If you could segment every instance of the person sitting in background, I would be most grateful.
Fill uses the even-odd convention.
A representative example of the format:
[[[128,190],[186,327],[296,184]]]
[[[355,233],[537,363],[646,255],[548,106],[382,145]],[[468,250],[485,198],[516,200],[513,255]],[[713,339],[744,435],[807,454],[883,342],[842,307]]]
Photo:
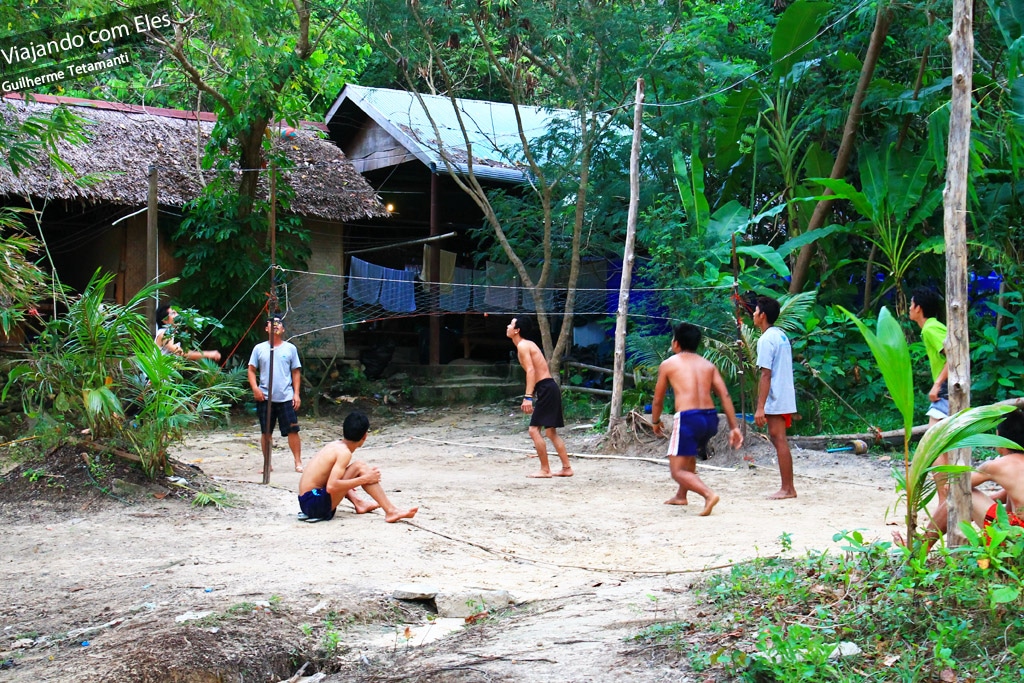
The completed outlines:
[[[178,311],[169,304],[159,306],[156,312],[156,317],[159,326],[154,341],[165,355],[179,355],[191,360],[199,360],[204,358],[219,362],[222,354],[217,350],[192,350],[186,351],[174,340],[174,321],[179,315]]]

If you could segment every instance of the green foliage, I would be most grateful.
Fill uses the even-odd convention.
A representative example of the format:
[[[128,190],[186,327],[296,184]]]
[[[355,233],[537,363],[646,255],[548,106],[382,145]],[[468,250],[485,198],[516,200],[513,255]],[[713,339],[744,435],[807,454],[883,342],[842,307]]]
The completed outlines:
[[[942,189],[936,182],[929,182],[934,170],[933,160],[927,153],[913,154],[890,147],[881,153],[874,149],[863,151],[859,171],[863,189],[857,192],[846,180],[814,177],[814,181],[833,191],[835,196],[849,200],[858,212],[870,222],[874,232],[863,236],[875,245],[888,262],[891,285],[897,289],[897,308],[905,311],[903,285],[911,268],[922,254],[935,250],[941,251],[941,234],[930,241],[921,238],[928,233],[923,229],[942,202]]]
[[[852,313],[841,307],[837,307],[856,325],[867,342],[877,363],[890,395],[903,419],[905,434],[905,454],[909,454],[909,435],[913,426],[914,400],[913,376],[909,351],[903,330],[887,308],[883,307],[879,314],[877,322],[877,333],[874,333]]]
[[[37,239],[21,234],[23,227],[20,216],[33,213],[27,209],[5,206],[0,208],[0,336],[7,336],[17,324],[24,320],[47,295],[51,286],[51,279],[30,257],[40,249]],[[63,105],[53,109],[48,117],[32,115],[14,124],[9,124],[0,115],[0,162],[16,177],[45,157],[58,173],[68,174],[73,170],[58,154],[58,142],[65,141],[74,144],[84,142],[82,119],[74,115]],[[12,103],[4,103],[3,108],[14,108]]]
[[[241,398],[244,368],[237,367],[223,374],[215,363],[207,359],[199,361],[196,368],[187,371],[180,357],[165,353],[155,345],[149,335],[135,330],[133,334],[132,369],[125,376],[126,407],[133,420],[128,426],[119,430],[121,437],[131,444],[133,452],[143,454],[143,468],[149,474],[167,467],[166,456],[168,446],[183,440],[188,428],[214,415],[226,415],[232,401]]]
[[[172,234],[176,247],[176,255],[183,259],[181,298],[199,309],[223,316],[236,302],[247,315],[235,316],[222,327],[213,331],[212,338],[219,346],[234,346],[247,330],[252,317],[266,302],[270,254],[267,240],[269,203],[258,198],[245,213],[241,209],[245,201],[232,181],[232,175],[228,174],[205,188],[204,193],[186,207],[186,215]],[[310,233],[297,217],[278,214],[276,252],[278,265],[284,268],[303,269],[309,254]],[[278,211],[287,210],[289,191],[282,184]],[[260,282],[267,282],[266,286],[251,286]],[[254,336],[263,330],[254,330]]]
[[[980,680],[1017,680],[1024,672],[1024,660],[1017,644],[1024,638],[1024,626],[1021,572],[1024,567],[1024,532],[1002,519],[980,534],[968,525],[968,545],[954,551],[939,548],[930,561],[917,560],[910,551],[882,541],[869,542],[857,531],[836,533],[835,540],[841,544],[841,554],[810,553],[793,561],[767,557],[735,566],[726,573],[717,574],[696,588],[698,596],[714,606],[717,612],[699,624],[668,622],[648,626],[636,637],[652,647],[662,647],[685,653],[693,662],[693,669],[746,681],[921,681],[969,674]],[[861,655],[831,657],[839,642],[855,643]],[[703,642],[720,644],[710,657]],[[719,634],[727,630],[734,638],[723,642]]]
[[[71,302],[67,313],[47,322],[38,338],[30,347],[31,359],[11,370],[7,389],[16,381],[23,387],[27,410],[31,414],[45,413],[61,424],[87,427],[95,438],[106,438],[114,435],[124,410],[113,387],[122,385],[128,366],[132,334],[148,334],[144,317],[135,310],[153,290],[148,287],[124,306],[104,302],[105,292],[115,276],[97,271],[81,296]]]
[[[97,271],[81,296],[71,302],[68,312],[46,323],[37,341],[30,348],[30,358],[12,368],[4,394],[16,383],[21,386],[27,412],[39,418],[37,426],[43,433],[65,433],[87,427],[92,438],[119,446],[123,444],[140,457],[144,471],[151,476],[167,467],[166,447],[183,439],[186,428],[213,415],[226,414],[232,399],[242,395],[242,369],[223,374],[208,360],[195,366],[177,355],[165,355],[157,348],[138,309],[155,288],[147,287],[124,306],[106,302],[104,296],[114,276]]]
[[[969,316],[971,346],[970,350],[971,368],[971,392],[974,400],[983,403],[1000,401],[1014,396],[1024,374],[1024,357],[1018,342],[1024,325],[1024,310],[1021,293],[1011,292],[1004,297],[1005,301],[1013,310],[1001,306],[996,302],[988,303],[986,307],[1002,315],[1002,328],[997,327],[999,319],[984,314]]]
[[[211,491],[195,491],[193,496],[192,505],[196,507],[213,506],[218,509],[239,507],[240,503],[237,495],[220,487],[218,487]]]
[[[1000,447],[1016,449],[1016,443],[992,433],[1007,413],[1017,409],[1011,405],[988,405],[961,411],[932,426],[924,435],[918,444],[905,479],[902,484],[908,511],[908,539],[914,538],[914,521],[913,517],[929,503],[932,488],[931,473],[936,469],[951,473],[970,471],[967,467],[944,466],[940,468],[932,468],[939,455],[960,448],[983,447],[996,448]]]

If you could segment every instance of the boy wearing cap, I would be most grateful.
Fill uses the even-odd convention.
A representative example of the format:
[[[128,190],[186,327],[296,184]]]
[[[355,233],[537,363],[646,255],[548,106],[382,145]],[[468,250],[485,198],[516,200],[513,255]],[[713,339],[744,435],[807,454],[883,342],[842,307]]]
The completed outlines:
[[[271,446],[274,423],[278,424],[282,436],[287,438],[294,460],[295,472],[302,472],[301,445],[296,412],[300,407],[301,365],[296,347],[289,342],[283,340],[284,326],[280,316],[274,316],[267,321],[266,331],[273,341],[273,395],[269,397],[271,405],[271,413],[269,419],[267,413],[268,383],[271,376],[270,365],[271,345],[269,341],[260,342],[253,350],[248,365],[248,381],[257,405],[257,412],[261,428],[261,445],[265,452]]]

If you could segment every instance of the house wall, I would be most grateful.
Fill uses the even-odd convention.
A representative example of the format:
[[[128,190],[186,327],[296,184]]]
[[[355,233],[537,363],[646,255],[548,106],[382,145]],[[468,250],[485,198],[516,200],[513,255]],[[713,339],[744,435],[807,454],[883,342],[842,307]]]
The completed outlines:
[[[116,250],[116,270],[118,274],[116,300],[123,304],[156,277],[162,282],[180,275],[184,260],[174,257],[174,248],[169,239],[170,226],[158,224],[158,264],[157,273],[147,273],[147,215],[143,213],[125,220],[109,232],[117,234],[117,243],[111,246],[111,251]],[[180,292],[177,284],[160,290],[159,299],[163,301],[174,298]]]
[[[358,172],[364,173],[378,169],[392,167],[405,162],[414,161],[415,157],[393,137],[387,132],[375,124],[369,123],[361,129],[343,146],[343,151]]]
[[[305,357],[330,359],[336,357],[341,360],[346,354],[345,337],[342,325],[344,312],[344,237],[344,224],[305,219],[304,226],[311,231],[311,255],[306,274],[287,273],[287,301],[282,303],[282,308],[287,305],[286,318],[287,335]]]

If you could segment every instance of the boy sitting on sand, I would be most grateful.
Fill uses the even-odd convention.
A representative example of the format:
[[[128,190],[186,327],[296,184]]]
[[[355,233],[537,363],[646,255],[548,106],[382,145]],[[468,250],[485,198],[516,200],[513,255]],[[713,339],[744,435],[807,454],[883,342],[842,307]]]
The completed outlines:
[[[300,518],[312,522],[332,519],[341,500],[348,497],[358,515],[380,508],[384,510],[386,523],[412,518],[419,508],[398,509],[389,501],[380,485],[381,475],[377,468],[360,461],[352,461],[354,451],[365,443],[369,427],[368,417],[360,411],[352,411],[343,422],[343,439],[330,442],[323,447],[306,466],[299,483]],[[356,487],[361,487],[375,502],[369,503],[353,494]]]

